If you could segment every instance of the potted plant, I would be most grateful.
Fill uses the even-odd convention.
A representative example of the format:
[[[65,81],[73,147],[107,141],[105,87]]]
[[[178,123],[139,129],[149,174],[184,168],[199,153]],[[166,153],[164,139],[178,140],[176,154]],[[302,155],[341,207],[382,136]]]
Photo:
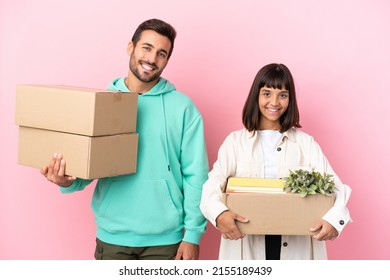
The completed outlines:
[[[320,194],[328,196],[332,195],[336,189],[333,176],[332,174],[322,174],[312,169],[312,171],[302,170],[304,169],[300,169],[292,171],[290,170],[289,176],[285,178],[285,185],[284,189],[293,193],[297,193],[304,197],[307,195],[316,194]]]

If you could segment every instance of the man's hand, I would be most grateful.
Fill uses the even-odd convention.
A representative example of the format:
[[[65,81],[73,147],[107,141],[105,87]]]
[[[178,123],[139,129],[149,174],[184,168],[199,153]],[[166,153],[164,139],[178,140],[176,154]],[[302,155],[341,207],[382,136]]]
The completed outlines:
[[[183,241],[182,241],[180,245],[179,246],[175,260],[198,260],[199,256],[199,245],[194,244]]]
[[[41,174],[47,178],[47,180],[59,186],[66,187],[70,186],[76,178],[72,176],[69,176],[65,175],[66,162],[62,155],[58,153],[54,154],[51,161],[48,166],[44,166],[41,170]]]
[[[224,239],[236,240],[245,237],[245,234],[242,234],[239,230],[236,224],[236,221],[246,223],[249,221],[248,219],[238,215],[228,210],[223,212],[216,218],[216,224],[222,235]]]
[[[321,220],[317,225],[311,228],[310,227],[310,231],[316,232],[314,231],[320,230],[320,232],[312,237],[320,241],[333,240],[338,236],[338,232],[331,224],[324,220]]]

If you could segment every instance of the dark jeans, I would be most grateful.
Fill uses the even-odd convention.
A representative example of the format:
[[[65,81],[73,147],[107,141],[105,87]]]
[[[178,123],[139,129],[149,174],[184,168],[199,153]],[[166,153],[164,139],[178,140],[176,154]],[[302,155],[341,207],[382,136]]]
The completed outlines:
[[[96,260],[171,260],[175,258],[180,243],[169,245],[160,246],[140,247],[134,247],[120,246],[106,243],[96,238],[96,247],[94,256]]]

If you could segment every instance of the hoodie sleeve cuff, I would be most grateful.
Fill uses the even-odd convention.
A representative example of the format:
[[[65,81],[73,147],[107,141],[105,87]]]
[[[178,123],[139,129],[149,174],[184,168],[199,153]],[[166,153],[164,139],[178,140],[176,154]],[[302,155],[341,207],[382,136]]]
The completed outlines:
[[[76,178],[69,187],[65,187],[61,186],[60,189],[61,193],[71,193],[82,190],[89,184],[94,180],[88,180],[84,179]]]
[[[70,186],[66,187],[61,186],[60,188],[60,192],[63,193],[72,193],[76,191],[76,184],[75,186],[74,181]]]
[[[190,230],[186,230],[183,239],[183,241],[194,244],[199,245],[203,232],[193,231]]]

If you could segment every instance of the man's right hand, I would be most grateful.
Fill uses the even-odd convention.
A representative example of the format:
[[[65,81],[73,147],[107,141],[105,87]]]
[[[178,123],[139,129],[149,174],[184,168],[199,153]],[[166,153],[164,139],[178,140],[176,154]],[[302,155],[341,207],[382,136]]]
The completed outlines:
[[[242,234],[239,230],[236,224],[236,221],[246,223],[249,221],[247,218],[240,216],[237,214],[229,210],[222,212],[216,219],[216,224],[222,235],[224,239],[236,240],[245,237],[245,234]]]
[[[76,178],[77,177],[69,176],[65,175],[66,162],[62,155],[57,153],[55,154],[54,154],[51,161],[48,166],[44,166],[41,170],[41,174],[46,177],[47,180],[58,185],[59,186],[63,187],[67,187],[71,185]]]

